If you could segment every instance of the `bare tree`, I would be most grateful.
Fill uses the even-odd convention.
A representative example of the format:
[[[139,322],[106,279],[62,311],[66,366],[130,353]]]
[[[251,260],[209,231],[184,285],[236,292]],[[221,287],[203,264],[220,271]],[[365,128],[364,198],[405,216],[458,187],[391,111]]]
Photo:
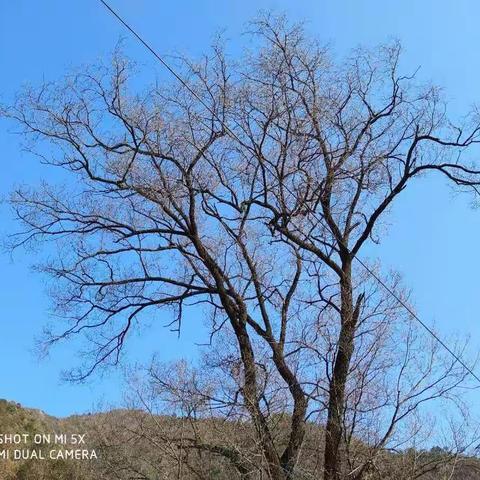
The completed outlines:
[[[284,348],[290,305],[301,276],[301,260],[295,249],[285,244],[272,252],[263,238],[269,234],[268,228],[243,210],[243,205],[253,195],[249,186],[243,182],[235,156],[229,159],[228,154],[235,146],[225,139],[226,110],[231,99],[228,95],[228,76],[222,54],[218,50],[213,60],[192,68],[191,86],[210,108],[205,108],[188,92],[173,87],[150,91],[143,97],[129,98],[126,89],[128,66],[119,56],[114,59],[113,70],[103,68],[69,77],[63,87],[48,84],[39,92],[27,92],[9,112],[35,136],[46,138],[58,146],[57,157],[45,161],[74,173],[77,183],[61,189],[44,186],[37,192],[18,190],[11,200],[27,229],[16,244],[52,238],[61,254],[42,268],[58,280],[54,297],[58,311],[71,322],[66,330],[49,332],[51,343],[82,333],[92,335],[93,361],[87,369],[77,373],[75,378],[85,378],[99,365],[110,360],[116,361],[129,331],[147,309],[172,307],[179,330],[185,308],[190,305],[208,305],[213,313],[212,334],[228,320],[235,334],[241,359],[242,379],[241,393],[256,430],[272,478],[283,478],[293,470],[303,438],[307,402],[298,380],[285,357]],[[277,370],[289,387],[294,405],[290,440],[282,452],[278,452],[262,409],[252,334],[269,344]],[[274,254],[284,256],[283,264],[274,265]],[[225,177],[237,184],[235,190],[225,183]]]
[[[238,134],[249,148],[242,150],[244,161],[249,167],[258,195],[250,202],[270,214],[269,224],[275,237],[301,250],[304,257],[313,258],[333,276],[337,300],[333,303],[327,289],[319,290],[319,297],[337,312],[340,327],[335,343],[335,359],[330,378],[325,453],[325,479],[342,478],[342,419],[345,408],[345,393],[365,294],[362,287],[354,289],[354,259],[369,240],[378,241],[380,221],[391,205],[412,180],[430,172],[442,174],[451,183],[477,195],[480,178],[478,166],[463,159],[465,149],[479,142],[480,126],[478,113],[474,109],[461,126],[455,126],[447,119],[445,106],[437,88],[418,89],[408,76],[398,74],[400,48],[396,43],[373,52],[356,50],[352,59],[338,67],[331,65],[325,51],[306,39],[300,27],[291,28],[269,18],[258,22],[256,31],[265,41],[265,46],[247,67],[236,120]]]
[[[384,315],[384,308],[377,308],[373,316],[362,320],[346,393],[346,406],[342,425],[344,430],[345,478],[405,480],[443,478],[461,478],[478,469],[478,462],[470,457],[478,440],[478,428],[469,418],[464,408],[465,382],[466,372],[440,350],[437,343],[426,337],[411,319]],[[215,478],[262,479],[266,467],[261,448],[240,396],[239,359],[235,352],[234,338],[225,338],[225,330],[196,365],[183,361],[165,364],[155,361],[143,372],[136,367],[128,388],[129,398],[124,421],[99,429],[109,433],[104,443],[107,458],[115,470],[141,469],[143,465],[161,465],[168,477],[182,471],[180,478]],[[324,446],[325,406],[328,402],[328,383],[323,377],[323,365],[331,367],[333,358],[327,359],[320,342],[309,341],[305,343],[302,362],[310,373],[316,372],[320,380],[302,373],[302,384],[310,400],[310,405],[303,445],[295,469],[294,479],[318,479],[324,471],[321,456]],[[256,357],[264,369],[261,393],[270,430],[276,444],[283,445],[288,441],[289,406],[285,388],[269,366],[268,358]],[[125,453],[121,455],[109,445],[113,442]],[[432,450],[432,439],[440,446]]]
[[[206,309],[212,339],[225,329],[233,335],[236,355],[231,359],[238,384],[235,408],[249,416],[262,457],[262,467],[272,479],[294,478],[311,410],[325,412],[324,479],[350,478],[349,467],[359,479],[368,473],[374,455],[357,464],[350,454],[358,420],[358,406],[364,402],[362,384],[376,367],[378,341],[365,350],[362,343],[367,335],[362,328],[386,302],[367,292],[370,280],[355,267],[354,259],[366,243],[378,240],[380,220],[411,180],[432,171],[443,174],[450,182],[477,195],[480,171],[462,159],[464,150],[478,142],[480,129],[476,111],[463,126],[455,127],[448,120],[437,88],[417,89],[411,78],[398,75],[399,45],[383,47],[374,52],[356,51],[353,58],[337,67],[326,50],[307,40],[301,27],[267,17],[251,25],[254,34],[260,37],[260,48],[230,67],[220,46],[199,62],[182,61],[180,67],[188,89],[173,84],[152,87],[136,97],[128,93],[132,66],[117,52],[111,65],[96,67],[68,76],[61,82],[26,91],[3,113],[21,125],[45,163],[65,170],[63,186],[42,185],[39,189],[19,188],[12,196],[12,205],[26,230],[13,237],[12,247],[50,240],[56,250],[40,268],[54,278],[53,296],[57,312],[68,322],[47,332],[49,344],[80,334],[91,340],[88,361],[72,378],[83,379],[104,363],[117,362],[129,332],[139,323],[169,308],[173,314],[171,325],[180,331],[186,308]],[[273,433],[269,410],[273,398],[290,415],[287,438],[278,442]],[[454,361],[442,370],[440,396],[463,384],[465,370]],[[375,455],[388,444],[404,406],[416,401],[414,392],[409,401],[397,398],[398,411],[384,434],[373,442]],[[399,318],[398,307],[387,307],[375,332]],[[430,393],[437,387],[433,363],[423,373]],[[323,358],[325,370],[307,359]]]

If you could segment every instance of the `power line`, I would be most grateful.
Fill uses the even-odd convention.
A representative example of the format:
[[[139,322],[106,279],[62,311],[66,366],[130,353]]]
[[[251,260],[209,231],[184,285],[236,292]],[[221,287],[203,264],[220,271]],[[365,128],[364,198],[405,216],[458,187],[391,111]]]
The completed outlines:
[[[240,139],[225,123],[208,104],[206,104],[203,100],[183,79],[142,37],[121,17],[118,14],[105,0],[99,0],[109,11],[113,15],[117,18],[119,22],[137,38],[141,44],[146,47],[162,65],[186,88],[212,115],[215,119],[219,121],[225,130],[229,134],[238,141],[242,143]]]
[[[423,321],[419,317],[406,302],[403,301],[380,277],[357,256],[353,256],[357,261],[387,292],[394,297],[399,304],[404,307],[411,316],[448,352],[452,355],[457,362],[461,365],[480,383],[480,377],[475,374],[455,352]]]
[[[133,28],[104,0],[99,0],[108,10],[126,29],[132,33],[147,50],[151,52],[158,61],[212,114],[212,115],[224,127],[226,132],[239,142],[242,143],[238,136],[233,132],[217,114],[183,79]],[[356,255],[354,257],[361,266],[403,307],[448,353],[480,383],[480,377],[468,367],[464,360],[451,349],[426,323],[422,321],[416,313],[369,267]]]

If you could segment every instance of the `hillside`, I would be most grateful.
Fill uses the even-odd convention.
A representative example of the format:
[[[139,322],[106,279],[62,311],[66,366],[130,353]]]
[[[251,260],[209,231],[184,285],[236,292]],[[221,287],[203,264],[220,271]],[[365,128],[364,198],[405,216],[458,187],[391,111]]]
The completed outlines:
[[[71,451],[81,447],[72,445],[72,438],[75,443],[77,438],[70,436],[78,431],[84,433],[87,417],[71,417],[67,419],[59,419],[47,415],[39,410],[25,408],[18,404],[4,400],[0,400],[0,451],[4,453],[0,457],[0,479],[5,480],[30,480],[71,479],[86,480],[96,477],[91,475],[96,467],[91,463],[74,459],[76,454]]]
[[[48,415],[39,410],[25,408],[15,403],[0,399],[0,453],[0,480],[129,480],[134,479],[155,480],[177,478],[215,480],[256,479],[255,462],[259,461],[252,442],[250,425],[214,420],[185,421],[179,418],[154,416],[138,410],[121,410],[59,419]],[[400,455],[385,452],[377,461],[378,474],[372,469],[363,479],[380,479],[410,480],[411,464],[422,460],[426,466],[422,479],[479,480],[480,476],[478,461],[470,458],[457,458],[455,469],[438,467],[447,453],[436,450],[428,452],[409,451]],[[319,478],[322,443],[321,428],[310,426],[297,475],[298,480]],[[359,443],[358,450],[366,448]],[[242,445],[242,452],[238,451],[238,445]],[[283,420],[278,418],[280,428]]]

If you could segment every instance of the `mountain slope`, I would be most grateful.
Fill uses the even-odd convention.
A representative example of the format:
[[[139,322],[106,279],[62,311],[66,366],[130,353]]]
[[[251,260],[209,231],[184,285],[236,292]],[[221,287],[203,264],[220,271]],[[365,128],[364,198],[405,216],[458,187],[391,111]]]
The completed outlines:
[[[223,421],[218,419],[186,420],[181,418],[156,416],[137,410],[114,410],[109,412],[76,416],[60,419],[47,415],[39,410],[25,408],[15,403],[0,399],[0,480],[124,480],[141,479],[145,480],[178,479],[233,480],[261,478],[258,468],[262,461],[256,450],[250,424],[243,422]],[[376,465],[363,480],[410,480],[412,463],[421,460],[427,464],[440,465],[447,454],[437,448],[428,452],[410,451],[400,454],[383,452],[376,458]],[[309,425],[295,480],[321,478],[321,467],[323,431],[319,426]],[[480,465],[478,460],[470,458],[457,458],[455,469],[438,468],[417,478],[421,479],[480,480]],[[280,433],[276,441],[283,443],[281,431],[286,431],[288,418],[277,418],[276,422]],[[366,447],[357,441],[359,452]]]

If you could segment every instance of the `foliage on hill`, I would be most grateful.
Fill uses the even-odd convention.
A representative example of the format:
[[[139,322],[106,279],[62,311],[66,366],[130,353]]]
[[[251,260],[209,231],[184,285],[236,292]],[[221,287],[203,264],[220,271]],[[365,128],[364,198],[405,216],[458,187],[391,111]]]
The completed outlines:
[[[259,458],[251,426],[247,423],[242,424],[211,419],[196,420],[163,416],[155,416],[139,410],[114,410],[109,412],[70,417],[62,419],[49,416],[38,410],[24,408],[16,403],[0,400],[0,435],[20,433],[29,435],[29,441],[21,445],[1,445],[0,451],[4,448],[10,451],[10,459],[0,458],[0,479],[5,480],[119,480],[143,479],[147,480],[176,479],[235,480],[260,478],[257,467],[263,460]],[[458,458],[452,463],[448,452],[436,447],[427,452],[411,450],[399,453],[383,452],[365,479],[410,480],[413,466],[421,460],[426,466],[430,461],[432,469],[425,468],[425,474],[416,478],[431,479],[473,480],[480,479],[480,463],[474,458]],[[15,449],[31,450],[40,448],[33,443],[34,434],[86,434],[86,445],[78,448],[94,449],[99,458],[95,460],[47,459],[14,460],[12,456]],[[302,450],[298,474],[295,478],[299,480],[318,478],[322,468],[323,436],[320,427],[310,425],[307,434],[307,440]],[[280,416],[272,420],[277,422],[276,431],[280,432],[276,441],[282,444],[286,439],[288,419]],[[45,452],[57,446],[42,447]],[[76,447],[70,445],[64,445],[65,449]]]

